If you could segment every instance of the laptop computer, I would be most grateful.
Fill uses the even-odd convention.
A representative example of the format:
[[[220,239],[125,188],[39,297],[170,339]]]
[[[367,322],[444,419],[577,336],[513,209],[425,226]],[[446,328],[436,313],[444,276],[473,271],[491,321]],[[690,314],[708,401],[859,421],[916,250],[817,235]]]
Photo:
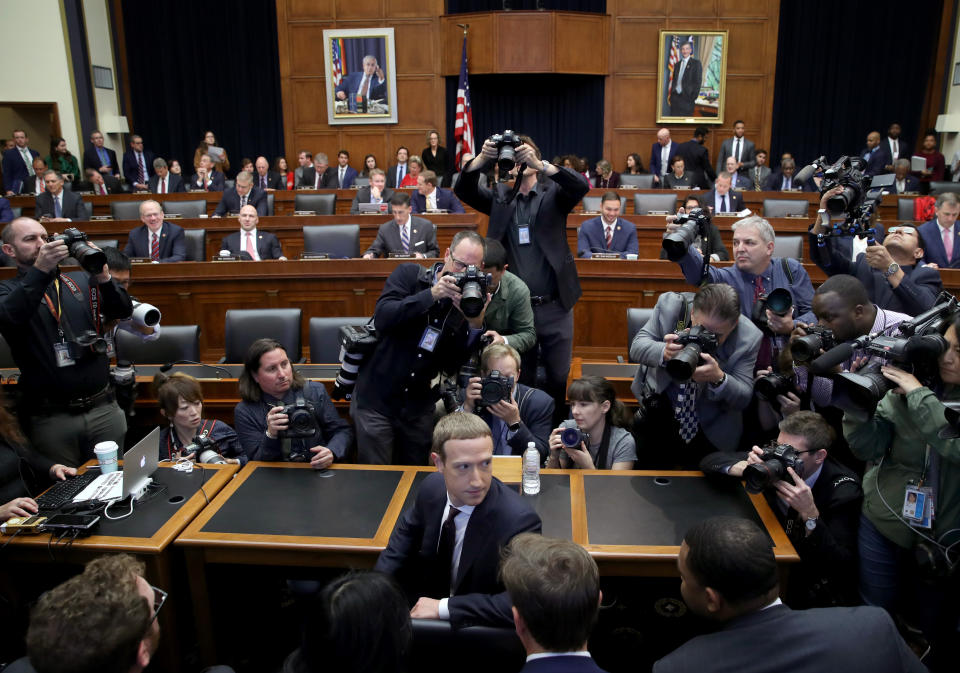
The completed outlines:
[[[363,214],[371,214],[386,213],[388,209],[388,204],[386,202],[378,204],[372,203],[358,203],[358,211]]]
[[[152,474],[157,470],[159,459],[159,442],[160,428],[157,427],[124,454],[122,470],[100,475],[73,499],[73,502],[83,502],[89,500],[111,501],[124,498],[129,494],[137,498],[152,480]]]

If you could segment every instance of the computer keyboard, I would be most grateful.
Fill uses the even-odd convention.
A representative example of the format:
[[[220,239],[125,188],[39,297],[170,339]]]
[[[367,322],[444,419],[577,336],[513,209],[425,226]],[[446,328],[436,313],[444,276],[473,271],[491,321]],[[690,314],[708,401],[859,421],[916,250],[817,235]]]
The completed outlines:
[[[70,501],[100,475],[97,471],[88,470],[87,472],[57,483],[36,499],[37,504],[41,510],[54,510],[58,509]]]

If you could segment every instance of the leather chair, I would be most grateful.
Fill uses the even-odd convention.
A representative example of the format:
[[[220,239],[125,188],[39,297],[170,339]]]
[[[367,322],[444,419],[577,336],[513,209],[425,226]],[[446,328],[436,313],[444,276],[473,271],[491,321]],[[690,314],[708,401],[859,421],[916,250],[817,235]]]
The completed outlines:
[[[326,193],[324,194],[296,194],[295,197],[294,209],[298,211],[313,211],[318,215],[335,215],[336,193]]]
[[[775,244],[773,252],[773,257],[792,258],[802,262],[803,259],[803,236],[782,236],[778,235],[775,239]]]
[[[370,177],[357,176],[354,181],[354,187],[360,188],[364,187],[368,187],[370,183]]]
[[[199,229],[184,229],[185,239],[185,245],[186,261],[206,261],[207,257],[206,252],[206,230],[203,228]]]
[[[652,211],[665,211],[670,214],[675,213],[677,209],[677,193],[666,193],[664,194],[638,194],[634,195],[635,214],[640,215],[645,215]]]
[[[602,203],[602,197],[592,196],[584,196],[581,202],[583,211],[600,212]],[[620,197],[621,205],[621,214],[625,214],[627,207],[627,199],[624,195]]]
[[[83,201],[82,204],[86,212],[88,220],[93,218],[93,203],[88,201]]]
[[[520,670],[524,665],[526,653],[522,644],[514,629],[474,626],[454,630],[448,621],[412,619],[413,641],[407,670],[414,671],[436,670],[438,661],[456,662],[457,673],[486,673],[493,671],[504,673]],[[467,651],[470,657],[462,656]]]
[[[14,218],[18,218],[22,216],[22,207],[12,207],[11,209],[13,213]],[[90,204],[90,208],[92,211],[92,204]]]
[[[164,364],[183,360],[200,361],[199,337],[200,329],[199,325],[166,325],[161,322],[160,335],[155,341],[143,341],[140,337],[125,330],[117,330],[116,347],[118,360],[127,360],[135,364]]]
[[[620,174],[620,180],[621,186],[634,186],[639,189],[654,189],[653,176],[652,174]]]
[[[7,342],[4,337],[0,336],[0,368],[17,368],[17,365],[13,358],[11,350]]]
[[[312,225],[303,227],[304,239],[304,253],[327,253],[333,258],[360,258],[359,235],[359,224],[344,224],[342,225]]]
[[[764,199],[763,204],[763,216],[766,218],[776,217],[799,216],[807,217],[809,205],[806,200],[779,199]]]
[[[110,208],[111,214],[114,220],[139,220],[140,216],[139,211],[142,201],[111,201]]]
[[[309,350],[311,363],[329,364],[339,362],[340,352],[339,334],[341,325],[365,325],[370,318],[364,317],[311,317],[309,323]]]
[[[627,348],[628,352],[633,341],[636,335],[639,331],[649,320],[653,316],[654,308],[628,308],[627,313],[628,333]],[[637,362],[631,356],[628,362]]]
[[[198,218],[203,214],[207,214],[207,204],[206,200],[190,200],[188,201],[166,201],[162,202],[162,207],[165,213],[178,214],[182,217],[187,218]]]
[[[273,338],[282,343],[291,362],[302,362],[301,331],[302,310],[298,308],[285,308],[281,309],[230,309],[225,314],[225,356],[221,359],[220,363],[242,363],[251,344],[259,338]]]
[[[948,192],[953,192],[960,195],[960,183],[956,183],[951,181],[931,181],[929,195],[934,196]]]
[[[275,195],[272,191],[266,195],[266,216],[274,216],[275,199]]]
[[[899,221],[912,222],[914,221],[915,213],[915,198],[900,197],[897,202],[897,218]]]

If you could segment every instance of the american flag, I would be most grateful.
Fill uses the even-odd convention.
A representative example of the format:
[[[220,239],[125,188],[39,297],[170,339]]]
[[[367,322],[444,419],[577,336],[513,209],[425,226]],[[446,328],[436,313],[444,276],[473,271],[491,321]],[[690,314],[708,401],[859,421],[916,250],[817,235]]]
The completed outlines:
[[[336,86],[340,84],[342,80],[343,71],[341,54],[343,49],[343,39],[334,39],[332,45],[332,71],[333,84]]]
[[[468,79],[467,58],[467,39],[464,35],[462,58],[457,95],[457,102],[454,135],[456,142],[455,166],[459,167],[464,154],[475,155],[474,132]]]
[[[668,69],[669,73],[668,84],[668,104],[670,101],[670,97],[672,93],[673,85],[673,78],[675,65],[681,60],[680,49],[680,36],[674,35],[672,39],[670,49],[668,61]]]

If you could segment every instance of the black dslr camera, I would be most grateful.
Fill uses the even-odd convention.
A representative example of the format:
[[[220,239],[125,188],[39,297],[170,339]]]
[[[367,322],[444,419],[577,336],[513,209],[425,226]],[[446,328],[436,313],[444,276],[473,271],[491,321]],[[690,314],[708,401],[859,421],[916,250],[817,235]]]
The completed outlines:
[[[182,454],[186,455],[194,452],[196,462],[211,464],[225,464],[226,460],[220,453],[216,442],[205,433],[195,436],[191,444],[182,450]]]
[[[313,405],[305,400],[302,394],[298,394],[294,403],[283,407],[282,412],[288,416],[288,428],[280,433],[280,438],[311,438],[318,430],[314,413],[315,409]]]
[[[710,219],[708,212],[701,208],[692,208],[687,212],[676,217],[673,223],[681,225],[679,229],[666,235],[662,242],[662,248],[666,253],[669,260],[675,262],[681,259],[686,253],[689,247],[695,242],[698,237],[707,236]]]
[[[761,463],[753,464],[748,464],[743,473],[743,477],[746,483],[746,489],[751,493],[760,493],[767,488],[773,487],[776,482],[789,479],[787,468],[792,468],[800,478],[803,478],[803,464],[796,449],[788,444],[772,444],[763,448]]]
[[[48,241],[63,241],[68,249],[70,256],[77,260],[81,267],[90,274],[97,274],[101,273],[106,262],[106,257],[103,252],[87,243],[88,237],[85,233],[75,228],[69,228],[64,230],[62,234],[51,236]]]
[[[806,328],[807,335],[795,339],[789,346],[794,360],[798,362],[808,362],[819,356],[821,350],[826,351],[832,349],[837,343],[833,332],[829,329],[816,325]]]
[[[769,310],[776,315],[782,317],[786,316],[790,311],[793,305],[792,295],[789,290],[782,288],[777,288],[767,294],[761,294],[754,305],[751,319],[757,326],[766,331],[769,331],[768,321],[766,311]]]
[[[796,394],[796,389],[793,381],[793,377],[774,372],[762,376],[755,381],[754,386],[754,392],[757,398],[772,405],[778,410],[780,406],[777,400],[777,395],[785,395],[792,392]]]
[[[483,310],[486,300],[487,288],[492,282],[491,274],[483,273],[476,265],[469,265],[463,272],[451,273],[461,291],[460,309],[466,317],[471,318],[478,316]]]
[[[492,370],[489,374],[481,379],[480,401],[477,406],[491,406],[501,401],[510,399],[515,379],[511,376],[504,376],[497,370]]]
[[[348,325],[341,326],[339,335],[340,339],[340,361],[341,365],[331,391],[330,397],[335,400],[350,399],[357,379],[359,368],[365,359],[376,347],[378,340],[375,328],[372,324],[358,326]]]
[[[563,448],[579,449],[582,443],[589,446],[590,435],[579,428],[575,420],[571,419],[562,422],[561,427],[560,438]]]
[[[518,135],[511,130],[507,129],[501,134],[494,134],[488,139],[496,144],[497,152],[497,162],[501,175],[507,173],[514,168],[516,163],[515,158],[515,150],[523,143]]]
[[[684,382],[689,380],[700,363],[700,357],[702,353],[715,354],[719,344],[717,335],[701,325],[695,325],[678,333],[678,339],[674,342],[685,347],[666,363],[665,367],[669,375],[678,382]]]
[[[73,340],[67,342],[71,358],[78,360],[91,351],[95,354],[99,355],[107,353],[108,345],[105,339],[97,334],[94,330],[85,330],[74,336]]]

